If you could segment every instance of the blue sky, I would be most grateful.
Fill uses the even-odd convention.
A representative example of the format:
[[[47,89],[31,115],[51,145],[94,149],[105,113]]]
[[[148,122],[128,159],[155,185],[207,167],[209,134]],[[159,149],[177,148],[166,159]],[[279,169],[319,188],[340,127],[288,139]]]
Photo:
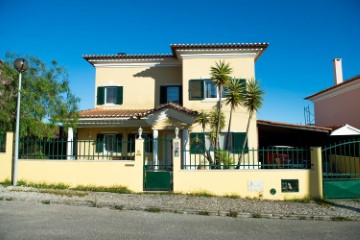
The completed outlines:
[[[80,109],[94,108],[94,90],[95,73],[94,68],[81,57],[86,54],[115,54],[119,52],[134,53],[171,53],[169,45],[175,43],[227,43],[250,42],[269,42],[270,46],[258,60],[256,64],[256,77],[261,81],[262,87],[266,93],[264,104],[258,115],[258,119],[295,123],[304,123],[303,108],[308,105],[312,106],[311,102],[304,100],[305,97],[333,85],[333,74],[332,59],[339,57],[343,59],[344,80],[360,73],[360,0],[305,0],[299,1],[271,0],[206,1],[186,0],[177,1],[113,0],[94,1],[56,0],[51,1],[37,0],[0,0],[0,58],[4,58],[5,53],[9,51],[23,55],[28,54],[38,57],[47,63],[54,59],[68,69],[72,91],[81,98]]]

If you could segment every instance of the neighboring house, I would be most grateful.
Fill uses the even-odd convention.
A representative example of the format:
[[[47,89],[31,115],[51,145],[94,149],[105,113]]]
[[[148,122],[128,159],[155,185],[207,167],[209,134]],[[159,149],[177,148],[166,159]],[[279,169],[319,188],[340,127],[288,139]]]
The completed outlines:
[[[146,143],[146,139],[166,138],[170,140],[175,137],[175,127],[180,130],[179,136],[182,140],[184,149],[189,155],[193,147],[192,140],[199,137],[204,141],[204,145],[208,144],[207,138],[203,136],[201,126],[193,123],[201,110],[210,111],[216,106],[219,94],[216,87],[210,79],[210,68],[221,60],[229,63],[233,70],[232,76],[239,79],[248,80],[255,77],[255,62],[267,47],[268,43],[241,43],[237,44],[171,44],[172,54],[143,54],[129,55],[122,53],[111,55],[85,55],[84,59],[94,66],[96,71],[94,95],[95,95],[95,108],[81,111],[77,132],[78,139],[97,140],[96,147],[86,151],[93,151],[100,156],[105,153],[116,153],[119,159],[128,159],[134,156],[133,140],[138,137],[138,130],[141,126],[143,131],[142,136],[145,140],[147,160],[156,162],[161,161],[162,152],[169,153],[166,161],[171,161],[171,144],[152,142]],[[243,143],[248,116],[247,110],[242,107],[238,107],[233,114],[231,133],[232,148],[240,149]],[[256,125],[256,115],[251,122],[249,134],[248,147],[257,148],[258,144]],[[225,114],[227,125],[229,116],[230,107],[224,104],[222,109]],[[226,125],[220,137],[223,146],[227,129]],[[122,144],[114,145],[115,140],[122,140]],[[78,153],[82,150],[78,144]]]
[[[334,59],[335,79],[335,85],[305,98],[307,100],[314,102],[315,121],[315,125],[326,127],[339,127],[344,126],[347,124],[360,130],[360,113],[358,105],[360,102],[360,75],[355,76],[343,82],[341,59]]]

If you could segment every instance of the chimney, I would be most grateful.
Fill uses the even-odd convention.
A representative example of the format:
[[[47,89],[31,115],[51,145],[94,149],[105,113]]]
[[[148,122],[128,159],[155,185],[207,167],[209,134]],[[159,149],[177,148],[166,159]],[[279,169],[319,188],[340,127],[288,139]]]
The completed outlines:
[[[336,58],[333,60],[334,68],[334,83],[335,85],[339,84],[343,82],[343,78],[342,65],[342,59],[340,58]]]

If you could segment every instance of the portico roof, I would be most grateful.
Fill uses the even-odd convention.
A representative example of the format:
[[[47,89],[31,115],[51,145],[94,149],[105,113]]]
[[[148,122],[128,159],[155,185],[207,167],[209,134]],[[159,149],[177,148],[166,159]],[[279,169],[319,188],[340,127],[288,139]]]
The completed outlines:
[[[155,113],[166,108],[174,109],[179,111],[193,116],[197,116],[198,112],[194,110],[189,109],[174,103],[170,102],[171,103],[164,104],[152,109],[129,109],[107,108],[99,108],[84,110],[80,111],[79,114],[80,120],[86,118],[95,118],[99,119],[104,118],[141,118],[146,117],[151,114]]]

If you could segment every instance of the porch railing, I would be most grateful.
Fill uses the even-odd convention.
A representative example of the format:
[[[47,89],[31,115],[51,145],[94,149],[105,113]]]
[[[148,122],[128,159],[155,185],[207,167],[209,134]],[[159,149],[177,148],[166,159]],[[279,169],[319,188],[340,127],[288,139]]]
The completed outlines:
[[[134,160],[135,152],[135,140],[129,141],[109,141],[85,140],[77,140],[69,141],[66,139],[21,139],[19,143],[19,159],[42,159],[65,160]]]
[[[310,154],[310,148],[263,148],[261,149],[248,149],[242,157],[241,151],[231,151],[219,150],[216,157],[214,151],[205,151],[201,153],[195,153],[190,150],[183,150],[183,156],[182,169],[311,169]]]

